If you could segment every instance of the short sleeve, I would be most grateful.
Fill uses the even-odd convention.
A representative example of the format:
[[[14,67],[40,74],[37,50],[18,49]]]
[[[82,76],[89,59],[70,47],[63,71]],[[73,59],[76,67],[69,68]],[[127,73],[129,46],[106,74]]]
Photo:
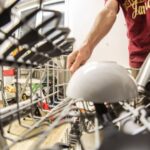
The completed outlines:
[[[117,14],[119,12],[120,8],[120,4],[118,0],[116,0],[118,3],[118,9]],[[110,1],[108,0],[104,0],[104,1],[106,5],[107,1]]]

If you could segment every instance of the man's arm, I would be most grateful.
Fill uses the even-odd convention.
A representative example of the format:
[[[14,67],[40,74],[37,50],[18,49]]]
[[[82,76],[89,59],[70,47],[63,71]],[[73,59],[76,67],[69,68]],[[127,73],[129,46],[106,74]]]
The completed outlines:
[[[88,60],[91,55],[93,50],[98,43],[99,42],[100,42],[103,37],[108,33],[114,23],[116,19],[116,17],[118,10],[118,4],[117,0],[107,0],[107,1],[104,8],[99,12],[98,16],[97,16],[93,26],[85,41],[83,43],[81,47],[77,50],[72,52],[68,57],[67,62],[67,66],[71,72],[74,72],[82,65]]]

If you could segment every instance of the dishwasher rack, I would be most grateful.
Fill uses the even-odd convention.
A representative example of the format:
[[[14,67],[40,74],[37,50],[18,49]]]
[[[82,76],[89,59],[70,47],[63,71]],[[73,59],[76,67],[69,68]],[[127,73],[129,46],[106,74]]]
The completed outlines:
[[[67,83],[70,76],[66,68],[66,55],[72,51],[72,47],[75,40],[76,39],[68,37],[70,29],[66,27],[59,27],[61,17],[61,13],[58,11],[46,9],[42,9],[42,0],[39,1],[39,5],[40,7],[35,10],[24,17],[20,18],[15,14],[11,11],[20,0],[13,1],[9,6],[4,6],[1,0],[2,4],[0,7],[0,20],[4,20],[0,22],[0,47],[6,42],[10,43],[2,50],[0,58],[1,72],[1,97],[0,120],[0,149],[10,149],[14,146],[19,142],[23,141],[37,137],[38,141],[34,144],[28,149],[37,149],[41,144],[46,135],[52,131],[59,124],[65,124],[72,120],[68,115],[71,110],[76,110],[75,101],[72,100],[66,97],[65,92]],[[49,13],[48,18],[42,21],[42,23],[35,27],[29,26],[29,22],[38,12],[44,12]],[[4,85],[6,79],[4,75],[5,67],[7,66],[12,69],[13,67],[13,80],[9,86]],[[24,128],[25,131],[20,135],[16,135],[18,138],[11,138],[12,130],[14,122],[18,122],[20,127]],[[14,25],[7,31],[3,30],[3,26],[9,22],[11,22],[11,15],[15,15],[19,21]],[[18,38],[14,34],[19,28],[24,26],[28,27],[28,31]],[[35,133],[31,131],[46,125],[47,129]],[[44,27],[51,23],[52,25],[49,30],[44,33],[40,31],[45,28]],[[8,91],[13,93],[11,98],[7,99],[6,94]],[[26,124],[23,120],[28,120],[32,120],[32,124]],[[26,75],[25,75],[21,72],[26,72]],[[64,137],[67,138],[68,134]]]

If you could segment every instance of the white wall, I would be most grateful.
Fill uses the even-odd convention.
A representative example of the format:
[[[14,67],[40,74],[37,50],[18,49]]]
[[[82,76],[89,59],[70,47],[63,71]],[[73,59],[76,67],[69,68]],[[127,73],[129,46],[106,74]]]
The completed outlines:
[[[104,4],[104,0],[66,0],[67,9],[66,12],[66,23],[71,29],[71,35],[76,38],[75,49],[80,46],[80,45],[83,41],[88,33],[99,10],[103,8]],[[128,41],[126,35],[126,29],[124,20],[122,12],[122,10],[121,9],[118,15],[117,20],[111,31],[97,46],[94,51],[90,60],[107,60],[116,61],[120,64],[126,67],[128,67],[128,48],[127,50]]]

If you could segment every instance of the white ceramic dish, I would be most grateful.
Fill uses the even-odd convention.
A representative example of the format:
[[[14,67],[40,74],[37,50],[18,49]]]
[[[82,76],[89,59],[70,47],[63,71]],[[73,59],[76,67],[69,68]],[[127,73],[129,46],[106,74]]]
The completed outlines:
[[[96,103],[109,102],[113,103],[114,102],[131,100],[137,97],[137,89],[136,85],[134,81],[130,76],[127,70],[123,67],[113,62],[89,62],[83,66],[78,69],[72,76],[69,82],[66,93],[68,97],[75,98],[82,98],[86,100],[95,102]]]

